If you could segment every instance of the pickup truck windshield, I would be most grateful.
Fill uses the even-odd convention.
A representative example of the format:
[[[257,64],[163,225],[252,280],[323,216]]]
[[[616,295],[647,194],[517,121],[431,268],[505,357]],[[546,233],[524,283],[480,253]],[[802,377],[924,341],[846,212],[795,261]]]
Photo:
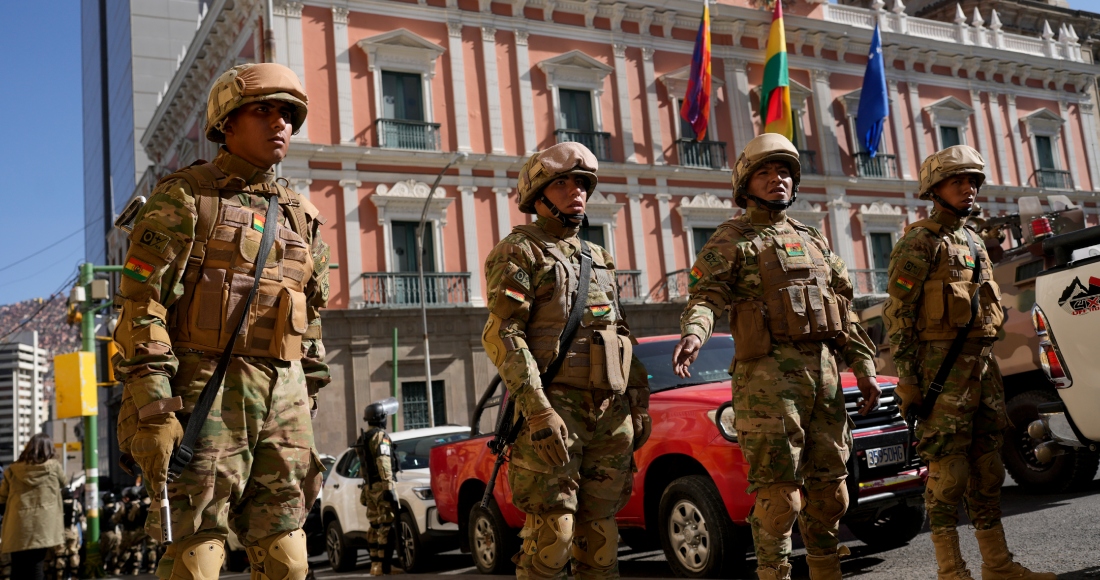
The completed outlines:
[[[401,470],[428,468],[429,464],[430,449],[437,445],[463,440],[469,438],[469,431],[415,438],[393,442],[399,465]]]
[[[698,357],[690,368],[691,376],[682,379],[673,373],[672,364],[672,353],[679,339],[672,339],[638,344],[634,348],[634,353],[644,365],[648,372],[651,393],[681,387],[730,380],[729,368],[733,359],[734,345],[732,337],[727,335],[715,335],[703,346]]]

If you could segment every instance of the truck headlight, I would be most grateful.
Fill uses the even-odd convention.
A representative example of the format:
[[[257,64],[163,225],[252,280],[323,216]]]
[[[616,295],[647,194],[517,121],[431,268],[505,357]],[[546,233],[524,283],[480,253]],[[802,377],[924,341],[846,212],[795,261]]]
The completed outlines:
[[[432,491],[430,487],[416,487],[412,489],[413,494],[421,500],[430,500],[434,498]]]

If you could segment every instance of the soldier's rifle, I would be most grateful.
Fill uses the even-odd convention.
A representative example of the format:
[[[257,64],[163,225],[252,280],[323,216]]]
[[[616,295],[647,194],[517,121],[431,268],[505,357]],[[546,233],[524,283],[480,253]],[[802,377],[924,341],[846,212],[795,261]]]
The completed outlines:
[[[560,369],[578,328],[586,305],[592,265],[591,251],[586,241],[581,240],[581,260],[577,291],[574,295],[572,308],[560,338],[557,356],[540,375],[540,386],[549,385]],[[496,481],[501,467],[508,457],[508,452],[523,428],[524,418],[519,412],[512,397],[506,397],[506,401],[498,418],[495,435],[487,444],[492,454],[497,456],[480,505],[482,509],[487,509],[495,488]],[[501,377],[497,375],[493,381],[501,381]],[[492,391],[497,387],[491,383]]]

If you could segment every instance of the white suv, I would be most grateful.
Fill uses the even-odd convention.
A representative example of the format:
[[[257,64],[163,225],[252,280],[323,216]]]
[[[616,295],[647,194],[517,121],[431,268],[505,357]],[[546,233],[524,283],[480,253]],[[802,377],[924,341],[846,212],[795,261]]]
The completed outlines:
[[[398,465],[396,491],[402,507],[395,524],[401,526],[402,544],[395,549],[395,557],[408,573],[424,566],[425,556],[458,547],[458,525],[440,520],[430,486],[429,451],[435,445],[466,439],[470,433],[469,427],[455,426],[432,427],[391,433]],[[356,567],[359,549],[366,549],[366,539],[369,526],[365,507],[360,504],[360,493],[364,480],[360,473],[360,463],[354,448],[348,448],[338,459],[323,487],[321,510],[326,549],[331,566],[336,572],[350,571]]]

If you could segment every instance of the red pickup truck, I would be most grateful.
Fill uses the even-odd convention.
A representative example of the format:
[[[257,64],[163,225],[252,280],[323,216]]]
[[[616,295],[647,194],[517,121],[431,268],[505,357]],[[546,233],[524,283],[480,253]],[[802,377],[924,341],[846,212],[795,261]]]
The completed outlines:
[[[746,492],[748,470],[733,429],[729,367],[735,345],[729,335],[716,335],[703,347],[688,379],[680,379],[672,373],[671,354],[679,336],[642,338],[634,351],[650,373],[652,436],[635,457],[637,465],[632,496],[617,516],[622,540],[638,550],[662,548],[673,571],[681,577],[731,577],[742,568],[751,543],[746,520],[755,498]],[[925,519],[922,492],[926,471],[906,445],[912,446],[893,395],[896,379],[879,376],[883,392],[879,408],[863,417],[854,412],[860,396],[852,373],[842,373],[846,405],[855,425],[855,448],[848,466],[851,505],[844,521],[856,537],[866,543],[884,549],[904,545],[919,533]],[[434,447],[430,457],[431,485],[441,519],[459,524],[463,550],[470,550],[476,567],[483,573],[509,572],[512,557],[518,550],[518,532],[525,515],[512,505],[506,464],[502,468],[488,510],[479,507],[495,460],[487,446],[495,420],[506,397],[505,389],[495,384],[482,395],[473,415],[471,438]]]

